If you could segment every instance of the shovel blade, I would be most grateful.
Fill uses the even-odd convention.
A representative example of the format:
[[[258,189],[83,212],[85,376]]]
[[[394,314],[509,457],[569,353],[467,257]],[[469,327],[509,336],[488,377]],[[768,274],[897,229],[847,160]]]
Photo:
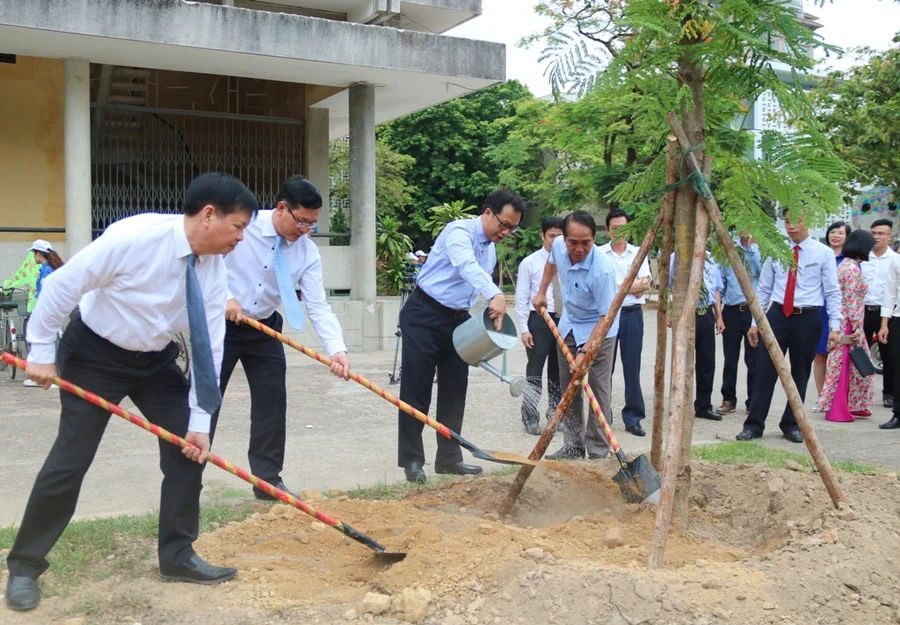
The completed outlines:
[[[632,460],[616,474],[612,478],[619,486],[625,500],[629,503],[658,503],[661,484],[661,478],[646,456],[642,454]]]
[[[403,560],[408,555],[405,553],[380,551],[374,554],[375,559],[380,563],[387,564],[392,564]]]

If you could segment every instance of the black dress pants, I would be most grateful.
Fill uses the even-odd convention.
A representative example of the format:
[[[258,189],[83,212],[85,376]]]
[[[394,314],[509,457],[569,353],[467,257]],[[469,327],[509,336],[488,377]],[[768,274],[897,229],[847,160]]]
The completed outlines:
[[[895,385],[894,380],[894,358],[891,349],[887,346],[883,346],[880,350],[881,354],[883,369],[882,373],[883,395],[893,397]],[[876,336],[881,326],[881,316],[880,309],[871,311],[867,305],[864,315],[864,330],[868,344],[870,348],[877,340]]]
[[[767,318],[782,352],[788,355],[793,379],[798,389],[800,398],[805,401],[806,390],[822,328],[821,314],[819,309],[803,309],[802,314],[795,314],[789,317],[785,316],[780,303],[773,303],[767,314]],[[774,364],[765,346],[760,341],[757,357],[756,387],[744,428],[759,436],[763,434],[775,387],[778,377]],[[795,416],[789,404],[785,408],[780,424],[781,432],[798,431],[798,427]]]
[[[549,419],[559,402],[561,397],[559,378],[559,364],[556,355],[557,342],[543,316],[532,310],[528,318],[528,332],[532,333],[533,343],[533,348],[526,348],[527,363],[526,368],[526,376],[529,386],[527,400],[523,399],[521,410],[522,421],[526,424],[539,424],[540,416],[537,408],[542,396],[542,381],[544,365],[547,362],[548,395],[547,418]],[[550,313],[551,318],[557,325],[559,319],[558,315]]]
[[[712,394],[715,371],[715,317],[711,308],[703,314],[696,314],[695,327],[695,383],[696,393],[694,403],[695,414],[700,412],[712,410]]]
[[[60,342],[59,361],[66,379],[116,404],[129,397],[147,420],[183,437],[187,433],[190,415],[188,399],[189,387],[175,360],[179,348],[172,342],[161,352],[134,352],[125,350],[98,336],[78,318],[69,324]],[[60,390],[61,414],[58,435],[36,479],[14,544],[7,558],[10,575],[36,578],[48,568],[47,555],[73,516],[83,480],[93,460],[111,414],[67,392]],[[199,505],[203,466],[186,458],[179,447],[160,439],[158,443],[163,476],[159,516],[158,555],[160,566],[166,568],[183,564],[194,554],[192,544],[198,536]]]
[[[725,327],[722,337],[724,364],[721,392],[723,400],[737,405],[737,389],[738,367],[742,344],[744,351],[744,363],[747,369],[747,391],[746,408],[749,410],[755,384],[757,350],[766,348],[751,346],[747,337],[747,333],[751,327],[752,315],[747,304],[724,306],[722,314]]]
[[[221,391],[224,396],[228,383],[238,361],[242,364],[250,390],[251,402],[248,459],[253,475],[273,484],[280,480],[284,462],[286,437],[286,359],[282,343],[250,326],[226,321],[225,345],[220,380]],[[279,332],[283,329],[283,318],[275,311],[271,316],[259,322]]]
[[[435,310],[415,292],[409,297],[400,314],[400,326],[402,334],[402,369],[400,399],[433,418],[457,434],[461,434],[466,400],[469,366],[457,353],[452,342],[453,330],[469,318],[467,313],[452,314]],[[425,424],[404,412],[399,410],[398,445],[398,466],[407,467],[413,462],[425,463],[422,433]],[[436,433],[438,447],[435,465],[447,466],[463,461],[461,449],[457,443]],[[437,401],[435,414],[429,414],[434,377],[437,369]]]

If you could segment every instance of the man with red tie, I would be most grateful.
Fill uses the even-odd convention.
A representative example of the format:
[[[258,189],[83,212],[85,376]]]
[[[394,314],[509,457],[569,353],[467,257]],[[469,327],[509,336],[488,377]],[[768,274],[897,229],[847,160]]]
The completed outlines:
[[[786,207],[783,214],[786,228],[793,250],[794,264],[787,268],[769,258],[764,262],[760,277],[758,295],[762,308],[766,309],[771,302],[767,317],[780,348],[789,357],[792,377],[803,401],[822,326],[820,308],[826,307],[829,322],[828,351],[838,347],[842,321],[841,298],[833,250],[810,237],[801,210],[792,221],[790,211]],[[767,349],[761,349],[757,357],[756,384],[747,419],[736,439],[744,441],[762,437],[778,375]],[[801,443],[803,439],[791,408],[788,403],[781,418],[780,426],[785,438],[792,442]],[[751,345],[755,346],[759,343],[758,329],[754,320],[747,336]]]

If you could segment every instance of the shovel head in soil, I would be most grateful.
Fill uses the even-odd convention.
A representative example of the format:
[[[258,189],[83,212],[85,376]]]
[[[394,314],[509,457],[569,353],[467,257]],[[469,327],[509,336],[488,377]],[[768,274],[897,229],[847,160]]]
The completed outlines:
[[[618,484],[625,500],[629,503],[658,503],[661,485],[661,478],[646,456],[642,454],[627,463],[627,468],[623,468],[611,478]]]

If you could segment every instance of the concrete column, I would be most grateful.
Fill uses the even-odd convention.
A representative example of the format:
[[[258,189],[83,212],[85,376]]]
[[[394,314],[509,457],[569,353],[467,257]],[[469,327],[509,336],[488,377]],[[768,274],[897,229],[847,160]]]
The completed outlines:
[[[351,297],[373,306],[376,298],[376,271],[375,262],[376,244],[375,143],[375,86],[370,84],[359,84],[349,87],[350,166],[351,242],[353,261]]]
[[[323,204],[318,221],[319,232],[324,233],[330,232],[330,186],[329,155],[329,108],[308,108],[305,127],[306,137],[306,168],[307,176],[318,188],[323,200]],[[328,239],[314,239],[321,245],[328,245]]]
[[[70,257],[91,242],[91,173],[90,100],[90,65],[88,61],[79,59],[64,59],[64,142],[65,192],[65,215],[67,248]]]

